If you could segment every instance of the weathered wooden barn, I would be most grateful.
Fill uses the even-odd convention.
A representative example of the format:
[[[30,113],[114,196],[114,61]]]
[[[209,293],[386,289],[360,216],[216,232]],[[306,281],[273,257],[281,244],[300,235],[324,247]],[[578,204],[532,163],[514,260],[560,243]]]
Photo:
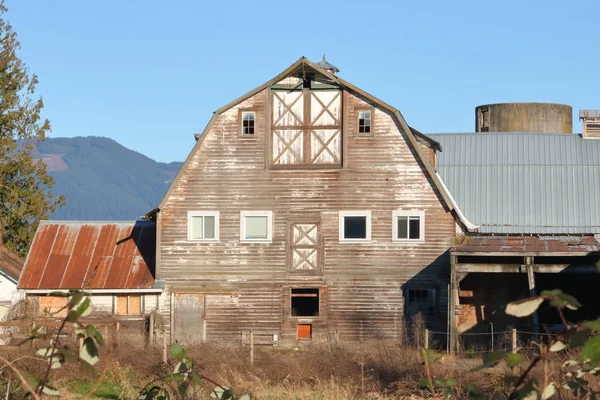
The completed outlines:
[[[30,300],[33,299],[42,315],[64,316],[66,311],[60,311],[66,304],[66,297],[50,296],[51,292],[81,289],[90,294],[94,316],[107,315],[127,319],[141,319],[145,315],[156,310],[162,289],[156,286],[154,277],[155,261],[155,224],[145,221],[120,222],[88,221],[42,221],[37,230],[20,276],[18,286]]]
[[[216,111],[157,209],[151,213],[157,222],[157,278],[165,283],[161,309],[174,341],[237,340],[250,329],[270,335],[278,344],[336,336],[342,339],[400,339],[405,318],[421,311],[432,326],[446,332],[449,274],[448,251],[455,244],[456,228],[452,205],[435,172],[435,152],[441,148],[437,142],[411,128],[398,110],[335,75],[336,69],[326,61],[316,64],[303,57],[276,77]]]
[[[583,306],[579,311],[565,311],[571,320],[600,317],[600,309],[594,293],[600,285],[600,276],[595,266],[600,257],[600,141],[582,134],[505,133],[472,133],[462,134],[430,135],[444,146],[444,151],[438,155],[437,170],[472,230],[463,242],[451,250],[451,319],[452,345],[459,332],[489,332],[492,323],[498,331],[511,327],[521,327],[527,331],[541,330],[560,322],[558,315],[549,307],[544,307],[529,320],[519,320],[504,314],[504,308],[508,302],[535,294],[542,290],[558,288],[577,297]]]

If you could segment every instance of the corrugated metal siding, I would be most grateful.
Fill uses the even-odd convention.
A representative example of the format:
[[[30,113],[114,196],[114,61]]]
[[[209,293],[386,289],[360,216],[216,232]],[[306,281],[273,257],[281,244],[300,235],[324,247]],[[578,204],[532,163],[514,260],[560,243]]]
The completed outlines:
[[[66,222],[42,221],[37,230],[19,282],[19,289],[116,289],[149,288],[154,285],[155,227],[153,223],[143,221],[123,222],[72,221]]]
[[[444,151],[438,154],[438,171],[464,215],[484,233],[515,234],[600,234],[600,140],[584,139],[574,134],[565,135],[521,133],[478,133],[474,134],[442,134],[430,136],[442,144]]]

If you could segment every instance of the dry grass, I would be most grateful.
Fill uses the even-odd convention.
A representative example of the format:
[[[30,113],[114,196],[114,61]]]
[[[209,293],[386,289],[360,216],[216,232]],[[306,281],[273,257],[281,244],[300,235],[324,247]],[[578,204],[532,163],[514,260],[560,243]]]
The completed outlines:
[[[344,345],[336,350],[323,346],[308,346],[299,350],[278,350],[266,347],[258,348],[255,354],[255,365],[251,368],[248,348],[219,346],[206,344],[186,347],[187,354],[195,360],[198,372],[226,386],[234,387],[238,393],[249,393],[258,399],[313,399],[318,400],[383,399],[411,399],[432,398],[431,394],[419,387],[419,381],[424,372],[416,348],[400,346],[389,343],[374,342],[362,344]],[[98,389],[96,398],[123,399],[134,399],[143,385],[157,377],[166,375],[173,370],[173,363],[166,366],[161,363],[162,349],[158,346],[146,346],[142,337],[123,337],[107,365],[105,381]],[[459,399],[468,398],[467,387],[476,387],[483,398],[506,399],[510,389],[503,381],[509,371],[505,366],[474,373],[465,373],[482,362],[476,358],[458,358],[447,354],[444,359],[432,367],[432,374],[439,378],[456,377],[458,382],[453,397]],[[94,385],[94,379],[82,377],[77,367],[66,367],[53,373],[52,380],[65,391],[71,393],[71,398],[80,398]],[[42,373],[44,365],[31,361],[25,361],[25,367],[32,372]],[[208,398],[210,385],[194,398]],[[22,349],[21,354],[33,354],[32,349]],[[562,359],[557,359],[550,368],[557,368]],[[106,348],[101,352],[101,360],[106,359]],[[534,374],[541,378],[541,369],[535,369]],[[103,368],[103,360],[97,367]],[[17,357],[17,352],[9,357]]]

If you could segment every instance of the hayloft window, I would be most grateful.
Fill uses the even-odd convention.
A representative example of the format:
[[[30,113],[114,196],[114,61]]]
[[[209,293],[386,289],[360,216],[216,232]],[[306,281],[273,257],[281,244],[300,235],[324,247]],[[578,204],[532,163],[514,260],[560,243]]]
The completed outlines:
[[[366,242],[371,240],[371,215],[370,211],[345,211],[339,213],[339,242]]]
[[[436,307],[436,290],[431,288],[427,289],[411,289],[406,289],[406,302],[407,306],[406,311],[409,316],[413,316],[420,312],[424,316],[431,316],[435,315]]]
[[[301,317],[315,317],[319,315],[319,288],[298,288],[296,289],[291,289],[291,315]]]
[[[371,117],[372,114],[370,110],[364,110],[358,112],[358,130],[359,134],[370,134],[372,130]]]
[[[188,241],[218,241],[219,237],[219,212],[205,211],[188,211]]]
[[[241,227],[240,225],[240,240],[244,242],[271,242],[272,238],[272,211],[243,211],[240,214]]]
[[[254,135],[255,133],[255,118],[256,120],[255,112],[251,111],[245,111],[241,113],[241,117],[242,127],[241,133],[243,136],[250,135]]]
[[[393,211],[393,223],[392,227],[393,233],[393,241],[424,241],[425,230],[424,219],[425,219],[424,212],[420,211]]]

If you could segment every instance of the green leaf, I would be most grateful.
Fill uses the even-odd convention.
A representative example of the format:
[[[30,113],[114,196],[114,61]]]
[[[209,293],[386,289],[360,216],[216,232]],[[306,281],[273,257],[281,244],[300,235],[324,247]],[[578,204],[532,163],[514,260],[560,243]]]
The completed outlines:
[[[421,359],[424,362],[426,359],[429,363],[433,363],[442,359],[443,357],[431,349],[420,348],[419,351]]]
[[[567,345],[561,341],[558,341],[554,343],[549,349],[550,352],[557,352],[563,350],[567,347]]]
[[[97,341],[99,345],[103,346],[104,344],[104,340],[102,336],[98,330],[96,329],[94,325],[90,324],[89,323],[86,327],[86,332],[88,336],[92,337]]]
[[[201,378],[197,373],[193,373],[192,376],[192,382],[196,385],[200,385],[202,383],[202,379]]]
[[[69,293],[60,291],[56,291],[54,292],[48,293],[48,295],[46,296],[53,297],[69,297],[70,295]]]
[[[69,311],[67,316],[66,319],[67,322],[72,322],[70,323],[77,321],[77,320],[79,316],[75,310],[70,310],[72,311]]]
[[[448,378],[446,381],[446,386],[455,386],[457,384],[457,380],[454,378]]]
[[[99,361],[98,352],[97,348],[92,338],[85,338],[81,347],[79,357],[84,361],[91,365],[95,365]]]
[[[36,355],[44,357],[48,357],[53,354],[56,354],[57,350],[58,349],[53,349],[50,347],[46,348],[41,348],[36,351]]]
[[[77,313],[78,317],[85,317],[89,316],[92,312],[92,310],[91,301],[89,297],[86,297],[77,308]]]
[[[183,359],[185,356],[185,352],[184,348],[180,345],[176,343],[170,345],[170,352],[173,358],[179,359]]]
[[[584,331],[578,331],[576,332],[575,332],[569,336],[569,345],[572,347],[579,347],[583,346],[586,342],[588,338],[588,334]]]
[[[486,354],[483,359],[483,364],[470,370],[469,372],[475,372],[479,371],[496,366],[503,357],[503,353],[498,351],[497,351]]]
[[[551,383],[547,385],[542,394],[542,398],[543,400],[548,399],[553,396],[556,392],[556,388],[554,383],[552,381]]]
[[[82,300],[84,296],[84,294],[82,291],[78,291],[73,294],[68,304],[68,309],[71,310],[75,308]]]
[[[593,367],[597,366],[600,361],[600,336],[594,336],[588,340],[584,345],[581,351],[581,357],[583,361],[588,360],[591,366]]]
[[[521,300],[514,302],[508,304],[505,310],[506,314],[518,317],[523,317],[528,316],[532,314],[537,310],[544,300],[542,297],[534,297],[530,298]]]
[[[589,329],[593,331],[600,331],[600,320],[595,320],[593,321],[588,321],[584,322],[581,326],[584,328]]]
[[[577,310],[581,305],[576,298],[570,295],[563,293],[560,289],[556,289],[551,291],[542,291],[541,296],[547,298],[550,302],[550,306],[561,309],[566,307],[567,309]]]
[[[525,361],[525,357],[521,354],[517,353],[514,354],[512,353],[505,355],[505,359],[509,367],[512,368],[520,364]]]

